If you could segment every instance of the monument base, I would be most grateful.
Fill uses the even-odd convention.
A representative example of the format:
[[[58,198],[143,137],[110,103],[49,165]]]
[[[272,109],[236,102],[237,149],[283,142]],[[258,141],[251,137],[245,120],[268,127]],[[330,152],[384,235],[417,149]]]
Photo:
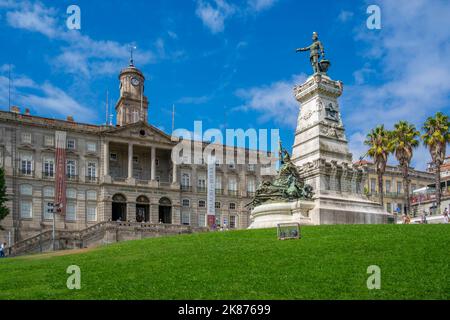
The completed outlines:
[[[313,201],[300,200],[293,202],[281,202],[264,204],[254,208],[251,213],[251,223],[248,229],[276,228],[279,223],[290,223],[297,222],[303,225],[312,225],[313,223],[309,214],[311,209],[313,209],[315,205]]]
[[[315,205],[310,214],[311,221],[313,225],[333,224],[386,224],[390,215],[378,204],[360,197],[353,197],[350,195],[343,196],[335,195],[326,195],[322,194],[313,201]]]

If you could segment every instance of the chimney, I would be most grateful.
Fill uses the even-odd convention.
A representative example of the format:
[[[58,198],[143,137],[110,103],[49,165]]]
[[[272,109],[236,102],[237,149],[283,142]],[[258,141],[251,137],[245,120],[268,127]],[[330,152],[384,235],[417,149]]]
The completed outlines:
[[[30,115],[30,110],[31,109],[27,108],[26,107],[25,112],[24,114],[28,116]]]
[[[74,122],[74,120],[73,116],[67,116],[67,121],[70,122]]]
[[[14,113],[19,114],[20,112],[20,108],[16,106],[11,106],[10,111]]]

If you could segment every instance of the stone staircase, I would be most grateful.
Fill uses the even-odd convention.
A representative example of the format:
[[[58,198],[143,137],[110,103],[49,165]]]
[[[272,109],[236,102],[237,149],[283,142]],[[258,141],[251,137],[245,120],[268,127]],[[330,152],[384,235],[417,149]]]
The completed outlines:
[[[85,229],[77,231],[65,230],[56,230],[54,248],[53,247],[52,230],[48,230],[31,237],[18,242],[8,248],[8,256],[15,256],[59,250],[87,248],[122,241],[141,239],[171,235],[182,234],[188,234],[196,232],[207,232],[209,228],[201,227],[195,227],[183,225],[161,224],[126,222],[113,222],[101,222]]]

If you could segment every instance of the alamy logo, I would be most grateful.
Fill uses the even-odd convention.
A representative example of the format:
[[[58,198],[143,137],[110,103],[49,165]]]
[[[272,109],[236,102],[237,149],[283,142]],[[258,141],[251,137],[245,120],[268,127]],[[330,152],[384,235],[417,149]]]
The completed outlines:
[[[71,290],[80,290],[81,288],[81,270],[79,266],[75,265],[72,265],[67,268],[66,273],[70,275],[67,280],[66,284],[68,289]]]
[[[367,288],[370,290],[376,289],[380,289],[381,287],[381,271],[380,267],[375,265],[372,265],[367,268],[367,273],[371,275],[369,277],[367,280]]]
[[[366,25],[368,29],[372,30],[377,29],[377,30],[381,29],[381,10],[379,6],[377,5],[370,5],[367,9],[366,13],[370,16],[367,18]]]
[[[69,30],[80,30],[81,28],[81,10],[79,6],[75,5],[70,5],[67,9],[66,13],[69,15],[66,21],[66,25]]]

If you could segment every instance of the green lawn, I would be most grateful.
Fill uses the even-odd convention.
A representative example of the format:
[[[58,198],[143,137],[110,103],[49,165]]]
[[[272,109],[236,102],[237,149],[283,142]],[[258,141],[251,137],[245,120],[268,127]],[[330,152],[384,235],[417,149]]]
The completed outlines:
[[[111,245],[83,253],[60,256],[40,255],[0,260],[0,299],[450,299],[450,225],[341,225],[335,226],[303,227],[303,240],[277,241],[275,229],[185,235],[128,242]],[[66,285],[68,265],[78,265],[81,269],[82,290],[67,290]],[[366,284],[368,276],[366,268],[370,265],[378,265],[381,269],[381,290],[368,290]]]

